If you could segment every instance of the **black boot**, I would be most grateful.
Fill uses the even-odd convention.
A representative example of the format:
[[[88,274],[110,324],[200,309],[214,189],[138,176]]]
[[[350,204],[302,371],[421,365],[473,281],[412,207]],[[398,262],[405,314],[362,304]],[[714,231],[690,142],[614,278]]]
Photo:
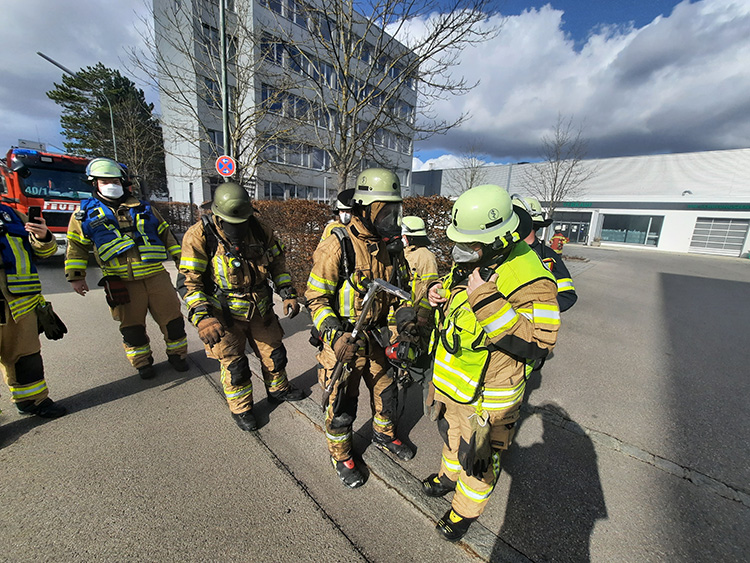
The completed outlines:
[[[399,460],[406,461],[411,460],[414,456],[414,451],[409,447],[398,439],[373,431],[372,443],[378,447],[397,456]]]
[[[185,372],[189,370],[188,364],[185,358],[183,358],[178,355],[169,355],[168,353],[167,358],[169,363],[176,371],[181,372]]]
[[[32,401],[24,401],[16,404],[18,412],[22,414],[32,414],[44,418],[54,419],[64,416],[67,412],[66,408],[57,404],[50,398],[45,398],[42,402],[37,405]]]
[[[153,366],[153,358],[151,358],[149,364],[145,366],[137,368],[140,378],[146,380],[154,378],[156,376],[156,372]]]
[[[461,539],[466,534],[471,524],[478,518],[466,518],[461,516],[450,508],[438,522],[436,526],[437,530],[443,538],[451,542],[455,542]]]
[[[257,423],[255,418],[251,410],[240,413],[231,413],[233,418],[242,431],[253,431],[257,429]]]
[[[455,490],[456,486],[455,482],[450,480],[446,475],[440,476],[436,473],[434,473],[421,482],[421,488],[423,493],[431,497],[441,497],[450,492]]]
[[[282,391],[268,394],[268,399],[269,403],[276,405],[286,401],[294,402],[299,401],[305,398],[304,392],[290,385],[289,387]]]
[[[364,478],[362,474],[356,466],[354,459],[350,457],[349,459],[342,461],[336,461],[333,457],[331,460],[341,481],[347,486],[351,488],[356,488],[364,484]]]

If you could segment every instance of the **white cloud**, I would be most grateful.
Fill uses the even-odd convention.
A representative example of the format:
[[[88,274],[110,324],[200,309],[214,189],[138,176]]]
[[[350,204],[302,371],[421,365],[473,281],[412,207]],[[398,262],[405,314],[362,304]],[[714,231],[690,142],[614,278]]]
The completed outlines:
[[[670,13],[640,28],[603,26],[593,30],[584,44],[574,42],[561,28],[565,13],[548,6],[504,19],[502,32],[491,42],[464,51],[458,70],[470,83],[480,78],[481,83],[468,95],[439,103],[435,108],[445,120],[468,110],[474,116],[459,129],[417,144],[416,150],[462,154],[468,146],[477,146],[484,159],[499,161],[531,160],[538,155],[540,137],[552,127],[560,113],[584,124],[591,157],[747,147],[750,139],[750,32],[750,0],[685,0]],[[4,23],[0,39],[0,121],[0,153],[20,138],[39,139],[59,145],[59,108],[44,95],[61,79],[61,71],[36,55],[39,50],[73,70],[101,62],[126,74],[127,48],[141,43],[139,15],[149,14],[151,0],[54,2],[47,0],[28,0],[22,4],[8,0],[0,0]],[[409,33],[416,33],[423,22],[415,22]],[[148,101],[157,102],[155,94],[147,90]],[[431,163],[436,167],[451,159]]]
[[[105,66],[119,70],[143,88],[143,84],[126,70],[127,48],[141,43],[140,29],[144,26],[138,17],[148,13],[149,8],[143,0],[116,2],[108,0],[77,0],[73,2],[55,2],[47,0],[28,0],[20,4],[9,0],[0,0],[0,9],[4,15],[0,44],[0,77],[0,119],[3,125],[0,129],[0,150],[2,154],[20,138],[48,142],[61,147],[63,140],[59,133],[60,107],[46,97],[46,92],[54,88],[54,82],[60,83],[63,72],[36,54],[40,51],[74,72],[102,61]],[[156,102],[156,94],[147,90],[147,100]]]
[[[659,17],[641,29],[608,26],[594,30],[580,50],[562,31],[563,12],[547,6],[504,19],[502,32],[492,42],[463,51],[458,71],[470,82],[480,78],[481,83],[470,94],[435,105],[440,116],[449,119],[469,110],[473,117],[459,129],[416,145],[418,150],[442,149],[459,154],[468,140],[482,138],[481,151],[498,159],[527,160],[537,155],[541,136],[555,124],[558,114],[570,116],[583,125],[591,157],[745,147],[750,139],[750,103],[746,94],[750,89],[750,0],[705,0],[691,4],[687,0],[676,6],[671,16]]]

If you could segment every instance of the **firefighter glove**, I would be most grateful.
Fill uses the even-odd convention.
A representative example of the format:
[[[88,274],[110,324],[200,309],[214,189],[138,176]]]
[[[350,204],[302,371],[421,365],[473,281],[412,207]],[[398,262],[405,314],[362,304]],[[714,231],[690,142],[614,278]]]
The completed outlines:
[[[472,417],[471,424],[472,431],[470,439],[468,443],[461,438],[459,445],[458,460],[467,475],[479,478],[489,469],[492,461],[492,452],[490,436],[491,426],[488,419],[481,420],[480,415],[476,415]]]
[[[112,308],[130,303],[130,297],[125,283],[118,276],[105,276],[99,281],[98,285],[104,287],[107,303]]]
[[[54,311],[50,302],[46,302],[43,304],[38,304],[36,309],[39,333],[44,332],[47,339],[54,340],[60,340],[68,331],[66,326],[60,318]]]
[[[416,311],[413,307],[403,306],[398,309],[395,314],[396,326],[399,337],[399,340],[417,343],[419,339],[419,330],[417,324],[418,320]]]
[[[219,343],[225,332],[223,325],[216,317],[206,317],[199,322],[197,326],[200,339],[206,344],[210,346],[213,346]]]
[[[300,311],[300,307],[299,303],[296,298],[292,298],[288,299],[283,299],[283,307],[284,315],[291,319],[295,317]]]
[[[358,342],[352,338],[352,333],[348,332],[338,337],[333,344],[333,348],[337,361],[344,363],[348,363],[353,360],[359,347]]]

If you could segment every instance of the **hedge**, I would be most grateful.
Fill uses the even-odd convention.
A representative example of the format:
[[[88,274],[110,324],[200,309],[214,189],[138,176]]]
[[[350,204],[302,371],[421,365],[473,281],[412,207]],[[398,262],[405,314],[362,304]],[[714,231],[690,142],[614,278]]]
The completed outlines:
[[[285,244],[287,265],[295,286],[300,293],[304,292],[307,280],[312,264],[312,257],[326,223],[332,219],[331,206],[308,200],[291,199],[286,201],[268,200],[259,200],[252,202],[258,211],[258,217],[267,224],[272,226],[278,238]],[[447,198],[434,196],[405,198],[403,205],[403,215],[415,215],[425,220],[427,231],[432,243],[430,249],[436,254],[440,274],[446,273],[451,264],[450,253],[453,244],[444,234],[450,220],[450,212],[453,202]],[[154,205],[172,227],[178,238],[199,218],[200,210],[194,205],[191,213],[190,204],[173,202],[154,202]]]

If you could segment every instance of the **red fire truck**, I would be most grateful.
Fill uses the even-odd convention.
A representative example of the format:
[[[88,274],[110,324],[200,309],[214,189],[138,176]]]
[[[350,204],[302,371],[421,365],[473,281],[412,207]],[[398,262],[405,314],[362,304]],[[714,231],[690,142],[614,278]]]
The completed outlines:
[[[8,151],[4,162],[0,160],[0,201],[27,214],[29,206],[40,206],[46,223],[58,239],[58,254],[64,253],[67,228],[71,214],[79,208],[81,200],[91,197],[92,186],[86,182],[85,169],[90,159],[81,157],[52,153],[40,150],[12,147]]]

